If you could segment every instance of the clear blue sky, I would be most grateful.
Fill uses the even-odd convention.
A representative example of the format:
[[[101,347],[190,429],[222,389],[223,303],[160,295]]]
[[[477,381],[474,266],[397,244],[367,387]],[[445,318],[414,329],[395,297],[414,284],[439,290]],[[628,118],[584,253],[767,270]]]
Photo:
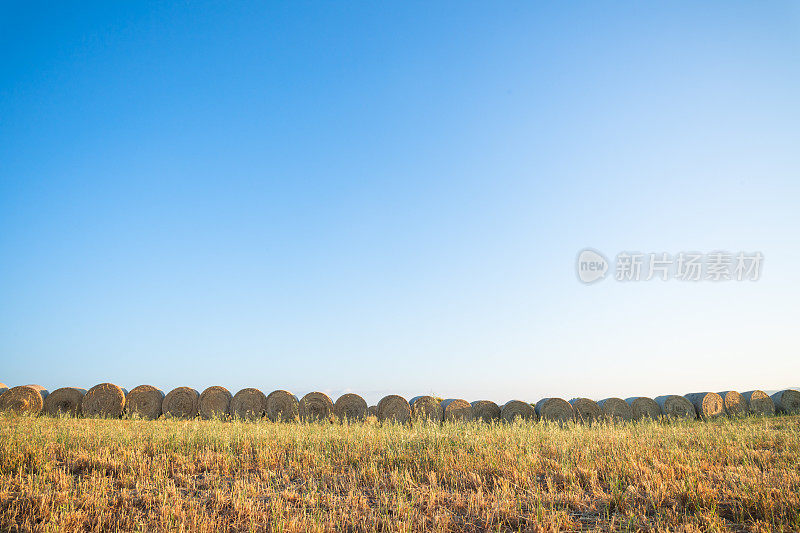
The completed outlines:
[[[38,382],[50,388],[112,381],[129,388],[148,382],[168,390],[176,386],[312,390],[360,392],[372,403],[386,392],[493,400],[648,395],[709,390],[776,388],[800,383],[800,7],[796,2],[626,3],[234,3],[2,2],[0,14],[0,380],[10,385]],[[587,245],[605,252],[760,251],[765,257],[762,279],[756,282],[657,282],[580,284],[575,275],[575,255]]]

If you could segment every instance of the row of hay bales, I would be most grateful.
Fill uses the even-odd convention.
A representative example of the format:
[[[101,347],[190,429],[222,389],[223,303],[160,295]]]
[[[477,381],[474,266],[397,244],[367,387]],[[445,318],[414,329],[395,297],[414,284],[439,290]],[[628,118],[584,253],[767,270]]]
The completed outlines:
[[[147,419],[165,418],[234,418],[250,420],[265,418],[274,421],[362,420],[372,415],[383,421],[407,422],[412,419],[428,419],[438,421],[511,421],[515,419],[590,422],[603,419],[625,421],[647,418],[712,418],[720,416],[770,415],[776,413],[800,413],[800,392],[790,389],[781,391],[770,396],[759,390],[742,393],[732,391],[661,396],[657,397],[609,398],[597,402],[587,398],[578,398],[568,401],[558,398],[545,398],[533,404],[514,399],[501,406],[489,400],[469,402],[462,399],[440,400],[431,396],[417,396],[409,401],[398,395],[385,396],[376,406],[369,407],[363,398],[353,393],[344,394],[334,402],[323,392],[310,392],[300,399],[286,390],[276,390],[267,395],[255,388],[245,388],[233,395],[223,386],[211,386],[201,393],[189,387],[178,387],[165,395],[160,389],[150,385],[140,385],[129,392],[112,383],[102,383],[88,390],[72,387],[59,388],[51,393],[39,385],[25,385],[9,389],[0,383],[0,409],[22,413],[117,418],[124,416]]]

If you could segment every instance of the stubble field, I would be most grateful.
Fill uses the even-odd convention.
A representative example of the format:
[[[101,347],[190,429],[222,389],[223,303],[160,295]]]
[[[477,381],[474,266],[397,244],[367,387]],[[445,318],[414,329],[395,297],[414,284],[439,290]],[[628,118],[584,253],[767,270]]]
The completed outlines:
[[[356,424],[318,424],[257,422],[101,420],[0,415],[0,531],[309,531],[326,530],[371,531],[683,530],[800,530],[800,416],[694,421],[559,426],[546,423],[381,425],[374,421]]]

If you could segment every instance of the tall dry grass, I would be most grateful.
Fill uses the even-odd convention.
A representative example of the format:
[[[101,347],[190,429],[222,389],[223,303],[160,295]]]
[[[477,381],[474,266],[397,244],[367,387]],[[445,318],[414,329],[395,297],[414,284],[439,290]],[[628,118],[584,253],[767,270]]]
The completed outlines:
[[[440,531],[617,529],[686,530],[800,530],[800,417],[753,418],[585,425],[520,422],[511,424],[453,423],[376,424],[338,424],[184,420],[151,421],[33,417],[2,414],[0,418],[0,530],[48,531],[105,530],[144,531],[315,531],[338,529],[356,531]]]

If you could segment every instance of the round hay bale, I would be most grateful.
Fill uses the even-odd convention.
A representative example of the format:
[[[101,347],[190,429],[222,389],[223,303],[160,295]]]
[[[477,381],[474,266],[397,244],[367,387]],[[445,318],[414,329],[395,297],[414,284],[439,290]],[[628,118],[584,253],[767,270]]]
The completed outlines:
[[[417,396],[411,399],[410,404],[413,418],[421,420],[425,419],[433,421],[440,422],[444,419],[444,411],[442,407],[441,402],[432,396],[425,395],[423,396]]]
[[[0,396],[0,410],[14,412],[20,414],[38,414],[42,411],[45,400],[48,394],[46,389],[38,385],[25,385],[13,387]]]
[[[301,420],[309,422],[318,421],[329,421],[333,410],[333,403],[329,397],[324,393],[320,392],[311,392],[302,397],[299,403],[299,412]]]
[[[377,419],[377,406],[369,406],[367,412],[368,417],[376,417]]]
[[[472,421],[474,416],[471,404],[465,400],[461,399],[446,399],[441,403],[444,414],[444,420],[453,422],[457,421],[462,422]]]
[[[633,420],[633,413],[630,405],[623,399],[615,397],[599,400],[598,405],[601,409],[605,418],[609,420],[622,421],[629,421]]]
[[[365,400],[359,395],[352,393],[346,393],[338,398],[333,407],[333,414],[341,421],[360,421],[366,418],[368,405]]]
[[[747,402],[742,395],[736,391],[724,391],[718,393],[722,399],[725,412],[730,416],[739,417],[747,415],[749,411]]]
[[[693,405],[698,417],[705,419],[713,418],[725,415],[725,409],[723,399],[719,394],[711,392],[703,392],[699,393],[692,393],[684,395]]]
[[[660,406],[663,416],[670,418],[696,418],[696,412],[692,402],[682,396],[676,395],[663,395],[655,398],[655,400]]]
[[[575,420],[574,409],[570,403],[560,398],[545,398],[538,401],[535,407],[536,412],[540,419],[562,423]]]
[[[800,391],[792,389],[787,389],[774,393],[771,397],[775,407],[775,411],[779,413],[790,414],[800,413]]]
[[[37,384],[29,384],[25,386],[31,387],[38,391],[39,393],[42,397],[44,400],[49,394],[49,390],[42,386]]]
[[[773,415],[775,411],[775,407],[771,397],[761,390],[743,392],[742,395],[747,403],[749,413],[757,415]]]
[[[299,415],[299,402],[296,396],[290,392],[283,390],[277,390],[270,393],[266,399],[266,415],[271,421],[276,422],[280,421],[287,422],[294,421]]]
[[[632,414],[634,420],[640,420],[644,418],[649,418],[653,420],[658,420],[662,415],[661,407],[659,405],[654,399],[647,397],[632,397],[625,400],[630,405]]]
[[[126,399],[126,391],[122,388],[111,383],[101,383],[93,387],[84,395],[81,407],[83,416],[88,417],[113,418],[120,418],[124,410]]]
[[[157,419],[161,416],[164,397],[163,391],[151,385],[140,385],[136,387],[127,395],[125,403],[125,412],[128,417],[133,418],[139,418],[151,420]]]
[[[186,419],[196,417],[199,411],[199,403],[200,395],[197,390],[189,387],[177,387],[168,393],[164,399],[162,405],[162,411],[165,418],[179,418]]]
[[[573,407],[575,414],[577,420],[586,423],[590,423],[601,418],[602,416],[602,411],[597,402],[587,398],[575,398],[568,401]]]
[[[390,395],[381,399],[377,406],[378,417],[380,421],[385,422],[407,423],[410,419],[411,415],[411,408],[409,402],[399,395]]]
[[[496,403],[488,400],[479,400],[471,403],[474,419],[487,423],[489,423],[500,420],[501,415],[501,409]]]
[[[259,390],[255,388],[245,388],[236,393],[231,402],[230,411],[232,416],[236,418],[248,420],[256,420],[260,419],[264,416],[266,409],[266,396]]]
[[[501,409],[501,419],[506,422],[512,422],[517,419],[528,421],[528,420],[535,421],[537,418],[537,413],[532,405],[519,400],[510,400],[503,405]]]
[[[72,416],[79,416],[81,413],[81,405],[83,398],[87,391],[85,389],[72,387],[64,387],[58,389],[47,395],[44,401],[43,410],[44,413],[51,416],[67,415]]]
[[[204,419],[227,419],[230,415],[230,406],[232,399],[232,395],[225,387],[219,386],[210,386],[203,391],[199,398],[198,414]]]

